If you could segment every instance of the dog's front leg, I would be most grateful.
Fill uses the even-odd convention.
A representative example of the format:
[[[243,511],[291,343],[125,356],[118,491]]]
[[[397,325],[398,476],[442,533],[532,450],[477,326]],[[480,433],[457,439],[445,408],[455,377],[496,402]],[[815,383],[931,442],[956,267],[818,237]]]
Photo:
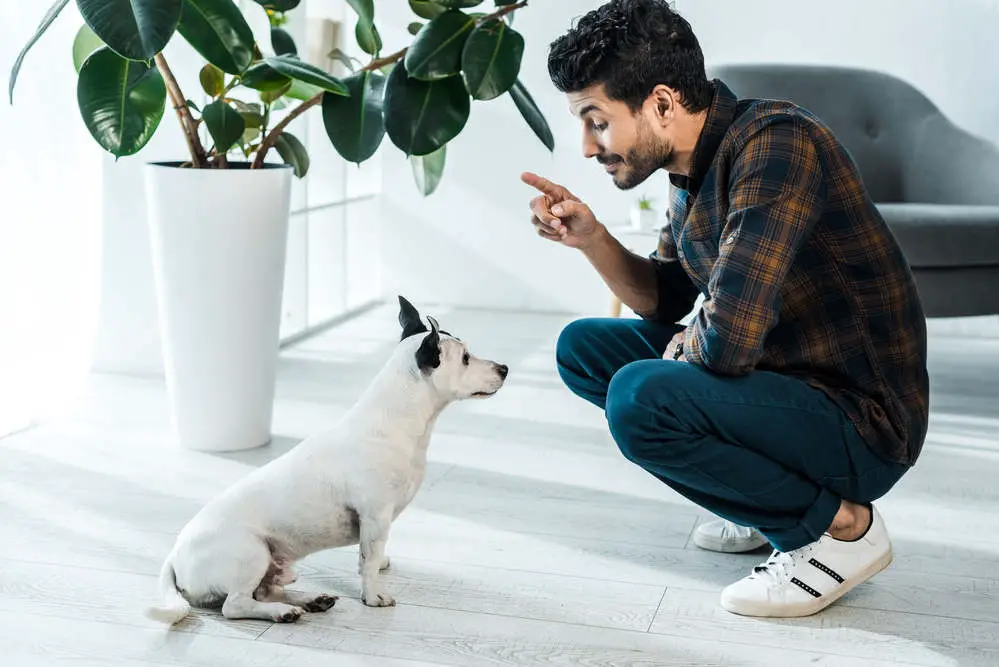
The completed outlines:
[[[391,507],[385,510],[360,517],[360,551],[362,586],[362,601],[369,606],[381,607],[394,605],[395,601],[382,587],[380,571],[387,561],[385,550],[392,519]]]

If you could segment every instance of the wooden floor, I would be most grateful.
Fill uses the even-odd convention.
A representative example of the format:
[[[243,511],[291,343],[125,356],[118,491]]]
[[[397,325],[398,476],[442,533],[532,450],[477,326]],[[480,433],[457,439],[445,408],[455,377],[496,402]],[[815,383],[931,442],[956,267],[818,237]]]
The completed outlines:
[[[609,438],[601,413],[566,392],[553,369],[553,346],[563,318],[468,311],[435,312],[444,327],[470,342],[476,353],[511,365],[509,384],[496,398],[453,406],[441,419],[430,452],[430,474],[414,505],[395,523],[388,548],[394,565],[388,576],[399,606],[380,610],[361,606],[354,550],[326,552],[306,560],[300,587],[343,595],[335,609],[292,625],[226,621],[214,612],[197,612],[170,633],[143,618],[141,608],[156,598],[156,573],[178,530],[207,498],[314,431],[333,424],[374,372],[397,336],[396,311],[388,308],[376,310],[283,354],[273,445],[243,454],[210,455],[180,451],[170,441],[165,393],[161,380],[97,376],[73,414],[0,441],[0,664],[5,667],[182,665],[251,667],[257,665],[454,665],[635,666],[668,665],[999,665],[999,341],[935,337],[932,342],[933,410],[930,438],[920,463],[880,505],[895,545],[896,564],[819,616],[798,620],[758,620],[731,616],[716,606],[720,588],[743,576],[767,554],[723,555],[697,550],[689,536],[704,513],[623,459]]]

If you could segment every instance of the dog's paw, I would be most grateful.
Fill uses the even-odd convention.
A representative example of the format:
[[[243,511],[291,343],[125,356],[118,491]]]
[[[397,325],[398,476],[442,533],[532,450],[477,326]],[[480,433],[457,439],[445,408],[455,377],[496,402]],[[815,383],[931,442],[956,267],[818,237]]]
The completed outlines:
[[[372,593],[366,593],[362,594],[362,600],[365,605],[372,607],[384,607],[395,606],[396,602],[395,599],[385,592],[374,592]]]
[[[313,613],[318,613],[325,612],[334,607],[338,599],[338,596],[323,594],[310,601],[304,605],[304,609],[308,612]]]
[[[274,621],[280,623],[292,623],[298,621],[305,612],[301,607],[291,607],[290,609],[277,613],[274,618]]]

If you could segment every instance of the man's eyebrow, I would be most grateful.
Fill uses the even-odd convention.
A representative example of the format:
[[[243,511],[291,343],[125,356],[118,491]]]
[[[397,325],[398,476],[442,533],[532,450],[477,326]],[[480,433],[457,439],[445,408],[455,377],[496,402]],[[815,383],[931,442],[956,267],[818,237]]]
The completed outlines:
[[[579,112],[580,117],[584,116],[592,111],[599,111],[599,109],[596,105],[592,104],[588,104],[588,105],[582,108]]]

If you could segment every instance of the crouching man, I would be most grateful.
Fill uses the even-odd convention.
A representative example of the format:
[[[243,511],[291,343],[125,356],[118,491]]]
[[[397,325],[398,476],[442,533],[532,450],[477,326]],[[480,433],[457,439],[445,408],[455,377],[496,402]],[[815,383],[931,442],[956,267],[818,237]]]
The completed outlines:
[[[583,154],[600,162],[620,189],[633,188],[661,168],[669,173],[673,194],[670,218],[651,257],[632,254],[613,238],[582,201],[560,185],[528,172],[522,179],[541,193],[531,203],[532,221],[541,237],[581,251],[616,295],[640,317],[636,319],[581,319],[565,328],[556,347],[559,373],[572,392],[605,411],[609,430],[625,457],[722,519],[699,526],[694,541],[703,548],[727,552],[754,550],[769,542],[774,553],[745,578],[723,589],[721,605],[733,613],[757,616],[801,616],[816,613],[889,565],[893,557],[888,532],[872,502],[885,495],[915,462],[924,442],[928,416],[925,318],[907,262],[872,201],[849,154],[819,118],[788,102],[740,99],[720,80],[708,81],[699,44],[688,23],[661,0],[613,0],[588,14],[550,47],[549,74],[581,124]],[[688,327],[675,324],[691,312],[699,293],[705,299]]]

